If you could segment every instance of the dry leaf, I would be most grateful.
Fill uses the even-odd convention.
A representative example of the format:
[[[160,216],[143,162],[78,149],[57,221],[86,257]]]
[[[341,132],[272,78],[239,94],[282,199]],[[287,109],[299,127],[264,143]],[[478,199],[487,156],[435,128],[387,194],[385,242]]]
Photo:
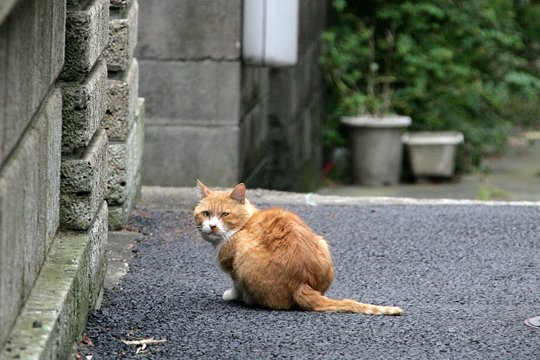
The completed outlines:
[[[93,343],[90,338],[86,335],[85,334],[80,342],[80,344],[83,344],[89,346],[93,346]]]

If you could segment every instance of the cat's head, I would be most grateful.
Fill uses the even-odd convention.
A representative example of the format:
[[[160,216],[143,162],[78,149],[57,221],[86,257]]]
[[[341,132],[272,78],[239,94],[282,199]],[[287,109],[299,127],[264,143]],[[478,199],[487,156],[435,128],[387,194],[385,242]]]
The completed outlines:
[[[205,240],[216,246],[233,235],[244,226],[254,212],[254,208],[245,197],[246,191],[246,186],[242,183],[236,185],[232,191],[213,191],[206,186],[199,180],[197,180],[197,189],[200,195],[200,200],[194,211],[194,216],[197,228]]]

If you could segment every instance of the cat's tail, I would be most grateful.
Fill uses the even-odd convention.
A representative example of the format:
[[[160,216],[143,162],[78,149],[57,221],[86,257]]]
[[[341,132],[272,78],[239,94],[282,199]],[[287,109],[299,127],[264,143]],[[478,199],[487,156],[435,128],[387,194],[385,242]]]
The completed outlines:
[[[338,300],[329,298],[323,295],[306,284],[304,284],[298,288],[294,295],[294,300],[299,307],[304,310],[323,312],[346,312],[366,314],[377,315],[402,315],[403,313],[402,309],[398,307],[382,306],[362,303],[348,299]]]

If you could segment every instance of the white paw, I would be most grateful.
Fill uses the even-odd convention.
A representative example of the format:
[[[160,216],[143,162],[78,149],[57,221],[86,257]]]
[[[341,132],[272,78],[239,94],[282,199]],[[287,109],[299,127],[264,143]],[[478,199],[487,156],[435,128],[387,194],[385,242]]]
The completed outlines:
[[[224,292],[222,297],[224,301],[230,301],[235,300],[238,298],[238,294],[235,288],[230,288]]]

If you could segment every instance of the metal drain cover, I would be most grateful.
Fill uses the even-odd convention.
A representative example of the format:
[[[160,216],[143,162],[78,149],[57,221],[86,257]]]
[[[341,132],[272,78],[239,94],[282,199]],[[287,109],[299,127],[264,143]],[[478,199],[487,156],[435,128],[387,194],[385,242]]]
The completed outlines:
[[[535,317],[531,318],[525,320],[525,325],[536,328],[539,328],[540,330],[540,316]]]

